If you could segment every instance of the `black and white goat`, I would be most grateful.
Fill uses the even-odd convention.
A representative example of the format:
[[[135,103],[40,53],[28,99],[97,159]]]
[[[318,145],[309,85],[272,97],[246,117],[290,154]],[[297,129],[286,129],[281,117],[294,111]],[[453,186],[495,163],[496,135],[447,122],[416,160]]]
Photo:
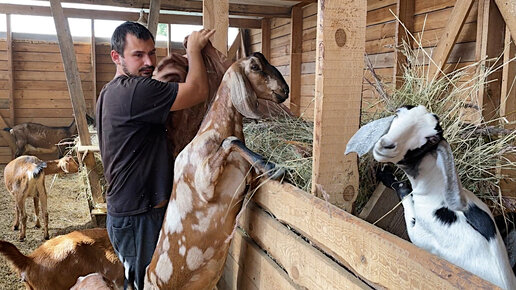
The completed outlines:
[[[395,164],[405,172],[411,184],[412,190],[408,184],[396,183],[394,187],[403,198],[402,202],[408,234],[414,244],[455,264],[504,289],[516,289],[516,278],[509,263],[505,246],[488,207],[471,192],[463,188],[457,175],[450,146],[443,137],[443,132],[437,116],[428,112],[424,106],[406,106],[397,110],[396,115],[376,120],[364,126],[352,137],[347,146],[346,153],[357,152],[360,156],[372,150],[375,159],[380,162],[390,162]]]

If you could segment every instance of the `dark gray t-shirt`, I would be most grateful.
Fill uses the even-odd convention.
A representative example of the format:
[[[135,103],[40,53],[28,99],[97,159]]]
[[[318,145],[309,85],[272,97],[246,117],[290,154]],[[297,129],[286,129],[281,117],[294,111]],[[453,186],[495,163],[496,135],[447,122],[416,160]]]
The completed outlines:
[[[171,107],[177,95],[178,83],[165,83],[145,77],[135,77],[119,76],[104,86],[99,97],[96,110],[99,145],[103,163],[105,176],[108,186],[106,194],[108,214],[115,216],[123,216],[134,215],[145,212],[159,203],[170,198],[173,175],[173,167],[169,160],[167,147],[165,122]]]

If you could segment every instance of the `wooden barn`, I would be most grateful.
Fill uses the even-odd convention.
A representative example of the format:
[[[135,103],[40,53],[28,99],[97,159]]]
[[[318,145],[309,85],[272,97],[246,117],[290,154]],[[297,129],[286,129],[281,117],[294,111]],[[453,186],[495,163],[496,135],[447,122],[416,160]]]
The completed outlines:
[[[372,75],[366,68],[366,55],[383,83],[393,88],[400,86],[400,76],[405,57],[397,47],[404,42],[412,43],[405,30],[416,36],[435,61],[429,69],[431,75],[490,58],[502,57],[506,65],[494,74],[482,90],[476,105],[487,113],[500,106],[500,115],[513,121],[516,108],[516,61],[516,2],[512,0],[275,0],[51,0],[38,2],[46,5],[0,4],[0,14],[5,15],[5,30],[0,35],[0,129],[26,122],[35,122],[51,126],[68,126],[75,116],[81,142],[81,153],[91,160],[95,147],[90,141],[85,114],[93,115],[97,97],[103,86],[113,78],[116,69],[110,58],[109,38],[95,37],[100,28],[94,24],[99,20],[138,20],[143,10],[150,30],[155,32],[159,23],[168,24],[168,41],[158,41],[158,60],[173,51],[183,52],[182,44],[170,41],[171,24],[195,24],[218,30],[213,39],[214,46],[229,56],[259,51],[281,72],[289,84],[291,93],[286,105],[297,115],[314,122],[312,192],[306,192],[287,184],[269,181],[261,187],[239,221],[239,230],[233,240],[219,289],[360,289],[377,288],[406,289],[495,288],[492,284],[413,245],[409,242],[349,213],[358,194],[359,178],[357,156],[343,154],[348,140],[359,128],[362,111],[379,95],[370,83]],[[51,36],[12,32],[11,19],[17,15],[53,16],[57,33]],[[91,37],[72,37],[66,18],[90,19]],[[8,131],[0,130],[0,164],[12,160],[15,148]],[[89,177],[97,204],[103,203],[103,198],[98,186],[98,175]],[[228,27],[240,28],[237,38],[228,45]],[[98,8],[104,6],[121,8],[108,11]],[[516,196],[508,186],[503,194]],[[328,195],[327,202],[323,198],[322,187]]]

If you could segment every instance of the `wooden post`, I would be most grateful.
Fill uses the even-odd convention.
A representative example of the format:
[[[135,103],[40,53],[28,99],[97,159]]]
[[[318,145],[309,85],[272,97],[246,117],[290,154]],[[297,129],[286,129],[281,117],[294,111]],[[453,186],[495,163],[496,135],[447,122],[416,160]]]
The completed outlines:
[[[151,0],[150,5],[149,11],[149,15],[147,27],[149,30],[154,36],[156,39],[157,33],[157,29],[159,21],[160,8],[161,0]]]
[[[414,22],[415,4],[415,0],[397,0],[396,15],[398,16],[399,22],[396,22],[395,31],[395,46],[393,79],[396,88],[400,88],[404,82],[402,78],[404,67],[408,61],[400,48],[403,48],[404,43],[410,47],[411,47],[412,40],[409,35],[411,33],[414,31]]]
[[[170,56],[172,48],[171,45],[171,24],[167,23],[167,56]]]
[[[80,139],[82,145],[90,145],[91,143],[90,137],[85,116],[86,108],[77,62],[74,50],[73,42],[69,27],[67,18],[65,18],[61,5],[60,0],[50,0],[51,10],[54,20],[56,28],[59,45],[65,71],[66,77],[74,114]]]
[[[437,77],[444,67],[452,49],[462,28],[467,16],[473,4],[474,0],[457,0],[451,14],[446,26],[438,43],[432,54],[433,63],[430,63],[430,67],[428,76],[429,80]]]
[[[94,25],[94,19],[91,19],[91,61],[92,69],[91,67],[92,73],[92,92],[93,100],[92,104],[93,108],[92,109],[94,113],[96,109],[97,92],[97,88],[96,59],[96,39]]]
[[[203,27],[207,29],[215,29],[216,31],[215,35],[211,39],[213,46],[225,55],[227,55],[227,51],[229,19],[229,4],[228,0],[203,0]]]
[[[241,40],[242,35],[241,31],[239,31],[228,51],[227,58],[231,60],[236,61],[237,59],[237,53],[239,49],[241,46],[242,41]]]
[[[481,26],[482,28],[481,38],[476,40],[481,42],[480,47],[479,60],[483,62],[480,68],[483,72],[488,67],[501,64],[501,62],[491,61],[490,58],[497,58],[503,53],[504,47],[504,36],[503,32],[505,28],[505,24],[498,9],[493,0],[484,0],[479,2],[479,6],[483,4],[483,8],[478,10],[482,12]],[[487,78],[484,88],[479,88],[478,105],[482,110],[482,116],[485,121],[489,121],[498,117],[497,109],[500,107],[501,84],[502,70],[492,71]]]
[[[7,57],[8,85],[9,103],[9,115],[11,127],[15,125],[15,106],[14,89],[15,81],[14,83],[13,60],[13,44],[11,26],[11,19],[10,14],[6,14],[6,35]],[[11,157],[15,158],[14,156],[16,149],[13,138],[10,133],[3,130],[2,136],[7,142],[11,150]],[[4,126],[3,128],[9,127],[3,118],[0,122],[0,126]]]
[[[302,53],[303,31],[303,14],[302,7],[297,5],[292,8],[291,17],[291,30],[290,49],[291,47],[290,56],[290,109],[296,116],[300,116],[301,96],[301,75]]]
[[[516,57],[516,46],[513,41],[511,44],[511,33],[508,27],[506,27],[505,36],[505,45],[503,61],[505,65],[502,70],[501,98],[500,111],[500,116],[505,118],[510,122],[516,122],[516,61],[508,62]],[[503,197],[516,197],[516,182],[505,179],[500,180],[500,187]],[[499,170],[497,173],[509,176],[516,176],[516,171],[512,170]],[[516,161],[516,156],[512,155],[507,155],[503,157],[508,158],[512,161]],[[516,129],[516,125],[512,124],[510,125],[506,125],[505,128],[513,130]]]
[[[359,179],[358,172],[357,157],[354,153],[346,157],[343,153],[344,149],[351,136],[358,130],[361,112],[361,95],[365,45],[366,7],[366,1],[351,1],[327,0],[318,2],[315,95],[315,115],[312,184],[312,193],[320,197],[326,192],[329,196],[329,201],[333,204],[343,207],[348,211],[352,211],[352,205],[357,196]]]
[[[270,19],[268,18],[263,18],[261,24],[261,33],[262,31],[261,38],[261,52],[265,57],[266,59],[270,59],[270,48],[271,34]]]
[[[495,0],[496,3],[502,16],[506,23],[507,27],[511,33],[513,41],[516,42],[516,1],[512,0]]]

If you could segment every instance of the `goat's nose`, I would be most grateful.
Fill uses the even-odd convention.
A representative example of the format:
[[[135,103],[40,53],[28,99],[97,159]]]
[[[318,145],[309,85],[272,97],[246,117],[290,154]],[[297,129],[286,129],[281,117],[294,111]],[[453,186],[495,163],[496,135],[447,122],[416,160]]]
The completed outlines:
[[[380,141],[380,144],[382,148],[387,149],[395,149],[397,145],[396,143],[382,138]]]

